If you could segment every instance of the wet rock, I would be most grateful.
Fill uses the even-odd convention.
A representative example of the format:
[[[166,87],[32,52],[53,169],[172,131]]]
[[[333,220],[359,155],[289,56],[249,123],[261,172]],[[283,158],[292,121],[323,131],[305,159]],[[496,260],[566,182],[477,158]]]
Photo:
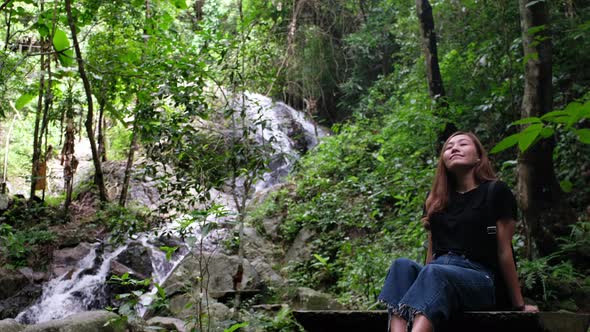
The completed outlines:
[[[91,245],[87,243],[81,243],[75,247],[71,248],[66,248],[53,251],[53,260],[49,268],[52,278],[62,275],[69,272],[70,273],[75,269],[79,261],[83,258],[89,254],[92,249]]]
[[[0,301],[0,319],[10,318],[14,318],[22,311],[36,302],[36,301],[42,294],[42,287],[39,285],[31,284],[27,284],[21,288],[18,292],[12,295],[12,296]],[[1,328],[0,331],[4,331]]]
[[[122,252],[112,261],[114,261],[127,267],[134,272],[143,279],[150,277],[153,271],[151,260],[151,256],[148,248],[144,247],[142,243],[132,243]]]

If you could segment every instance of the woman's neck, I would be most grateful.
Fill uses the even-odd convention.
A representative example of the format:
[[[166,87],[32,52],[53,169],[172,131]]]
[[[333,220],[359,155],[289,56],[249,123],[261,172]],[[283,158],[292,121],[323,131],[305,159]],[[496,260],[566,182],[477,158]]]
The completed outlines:
[[[474,173],[472,171],[465,174],[461,175],[459,175],[455,174],[455,191],[462,193],[467,192],[474,189],[474,188],[478,187],[478,183],[475,179]]]

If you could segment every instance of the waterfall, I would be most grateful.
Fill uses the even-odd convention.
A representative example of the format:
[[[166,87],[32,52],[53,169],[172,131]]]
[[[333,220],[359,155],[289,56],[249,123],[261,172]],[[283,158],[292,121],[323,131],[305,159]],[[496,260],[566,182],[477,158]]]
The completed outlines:
[[[67,272],[51,280],[43,286],[43,295],[38,302],[19,314],[16,318],[17,321],[30,324],[43,322],[64,317],[68,315],[98,307],[97,299],[96,295],[102,291],[110,265],[111,260],[126,248],[125,246],[118,248],[114,252],[106,254],[101,261],[97,255],[97,249],[101,244],[94,244],[89,252],[83,259],[78,262],[76,269],[72,272]]]
[[[262,190],[280,182],[292,168],[295,161],[305,152],[318,144],[318,138],[328,134],[325,129],[317,127],[300,112],[281,102],[274,102],[268,97],[252,93],[245,93],[242,101],[245,106],[244,110],[248,118],[249,125],[255,127],[256,141],[260,144],[271,144],[274,152],[271,156],[270,169],[256,185],[254,192]],[[79,261],[74,271],[59,276],[45,284],[41,298],[34,304],[19,314],[16,320],[28,324],[44,322],[50,320],[59,319],[78,312],[99,308],[106,302],[103,292],[107,276],[109,275],[112,261],[124,251],[132,241],[101,256],[97,250],[102,244],[94,244],[86,257]],[[140,242],[148,250],[153,272],[151,278],[153,282],[163,283],[176,266],[184,257],[188,251],[186,247],[181,247],[171,260],[166,259],[165,253],[152,243],[157,242],[153,234],[140,234],[134,243]],[[191,237],[199,243],[204,239],[203,250],[209,250],[218,246],[229,231],[218,228],[204,237],[196,226]],[[229,194],[213,189],[211,195],[218,204],[222,204],[228,211],[236,211]],[[176,220],[160,229],[157,233],[174,234],[181,220]],[[151,296],[156,292],[155,288],[151,294],[144,294],[138,313],[141,317],[150,303]]]

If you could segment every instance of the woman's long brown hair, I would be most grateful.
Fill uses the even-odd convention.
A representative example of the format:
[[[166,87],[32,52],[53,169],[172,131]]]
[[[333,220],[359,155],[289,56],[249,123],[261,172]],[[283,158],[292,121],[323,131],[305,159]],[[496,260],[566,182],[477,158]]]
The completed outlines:
[[[425,207],[426,214],[422,220],[426,229],[430,229],[430,217],[435,213],[443,210],[447,207],[451,190],[453,190],[456,184],[452,176],[448,171],[444,163],[443,157],[445,149],[450,139],[458,135],[465,135],[469,137],[475,145],[480,161],[475,167],[474,172],[475,179],[478,185],[487,180],[495,180],[496,176],[485,149],[477,137],[472,132],[464,132],[458,131],[449,136],[443,146],[439,158],[431,190],[426,200]]]

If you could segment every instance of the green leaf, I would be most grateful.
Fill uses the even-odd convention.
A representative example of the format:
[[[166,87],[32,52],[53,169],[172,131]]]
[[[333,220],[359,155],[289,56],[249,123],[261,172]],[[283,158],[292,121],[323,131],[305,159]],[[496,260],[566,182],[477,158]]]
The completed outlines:
[[[544,127],[540,133],[541,137],[545,138],[549,138],[550,137],[554,134],[555,130],[551,127]]]
[[[519,139],[520,133],[519,133],[508,136],[499,142],[499,143],[494,146],[490,152],[492,154],[494,154],[505,150],[513,146],[518,143]]]
[[[570,116],[570,114],[564,110],[557,110],[559,111],[555,111],[549,112],[543,115],[540,119],[544,121],[556,123],[567,123]]]
[[[58,54],[58,58],[60,62],[61,65],[65,67],[72,66],[74,62],[74,53],[72,49],[68,49]]]
[[[186,3],[186,0],[174,0],[174,6],[179,9],[187,9],[188,7]]]
[[[66,34],[63,30],[58,29],[57,31],[56,29],[53,39],[53,45],[56,51],[59,52],[63,51],[70,48],[70,43],[68,38]]]
[[[243,322],[241,323],[232,325],[230,328],[224,330],[224,332],[233,332],[241,328],[246,327],[249,325],[249,322]]]
[[[18,110],[20,110],[33,99],[36,95],[34,94],[27,94],[29,93],[21,95],[16,101],[15,104],[15,108]]]
[[[563,191],[567,193],[571,192],[573,188],[573,184],[569,181],[567,180],[563,180],[565,181],[560,181],[560,186]]]
[[[521,152],[525,152],[535,141],[541,132],[543,128],[543,124],[533,124],[526,128],[525,130],[521,132],[518,141],[518,145]]]
[[[37,29],[41,38],[46,38],[49,34],[49,28],[44,24],[38,23],[37,25]]]
[[[527,124],[542,123],[540,119],[537,117],[528,117],[516,121],[511,124],[514,125],[522,125]]]
[[[585,144],[590,144],[590,129],[578,129],[580,130],[576,130],[575,132],[581,142]]]

